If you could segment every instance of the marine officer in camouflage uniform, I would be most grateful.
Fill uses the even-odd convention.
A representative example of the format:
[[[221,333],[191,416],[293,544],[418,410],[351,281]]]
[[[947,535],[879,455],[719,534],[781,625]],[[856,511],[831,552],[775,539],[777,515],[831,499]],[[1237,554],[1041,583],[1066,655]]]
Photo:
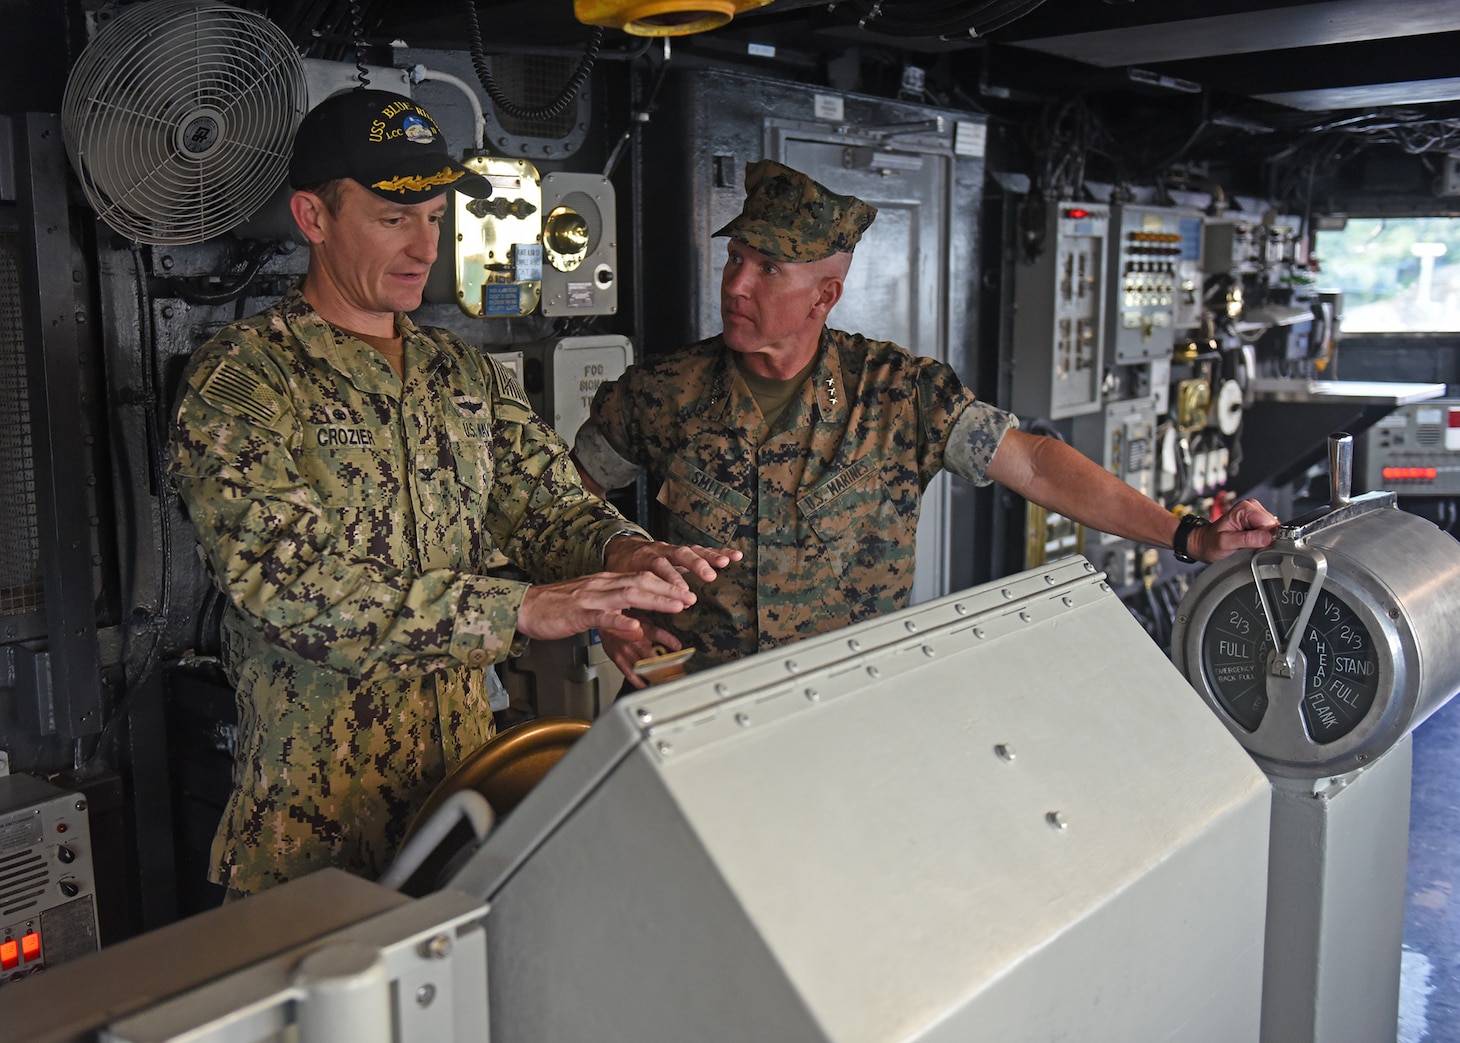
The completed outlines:
[[[227,596],[222,661],[236,689],[240,717],[233,790],[215,839],[210,877],[236,897],[332,865],[372,878],[387,868],[415,811],[454,764],[494,735],[485,672],[529,638],[560,638],[594,628],[632,642],[643,634],[629,610],[674,614],[695,600],[681,572],[709,582],[736,554],[655,543],[605,503],[584,491],[561,440],[534,414],[519,384],[493,360],[444,330],[417,326],[404,314],[419,306],[450,187],[481,198],[491,185],[453,161],[432,117],[410,100],[387,92],[357,90],[328,99],[305,116],[291,162],[292,214],[311,246],[307,275],[276,306],[221,331],[190,360],[176,416],[171,468],[215,581]],[[483,574],[498,550],[538,582],[529,584]]]
[[[626,484],[646,468],[668,519],[667,539],[739,548],[744,562],[699,589],[699,602],[646,634],[670,646],[697,645],[699,665],[723,662],[905,607],[912,589],[918,508],[923,489],[943,467],[976,484],[999,481],[1031,500],[1095,528],[1148,544],[1178,547],[1209,562],[1243,547],[1265,547],[1278,520],[1253,501],[1244,501],[1210,527],[1178,518],[1062,442],[1020,432],[1015,416],[975,399],[949,366],[893,345],[825,327],[827,314],[840,298],[854,248],[877,212],[858,198],[835,194],[798,171],[766,159],[747,166],[744,211],[714,235],[730,237],[721,288],[722,334],[630,370],[600,387],[573,453],[589,488],[599,492]]]

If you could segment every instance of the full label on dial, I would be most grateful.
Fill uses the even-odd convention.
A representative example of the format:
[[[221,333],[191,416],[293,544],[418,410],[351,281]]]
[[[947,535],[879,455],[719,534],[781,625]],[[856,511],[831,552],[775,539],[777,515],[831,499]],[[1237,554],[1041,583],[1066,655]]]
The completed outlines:
[[[1305,669],[1301,715],[1308,734],[1318,744],[1332,743],[1352,731],[1372,708],[1378,686],[1378,662],[1371,636],[1352,610],[1339,597],[1323,589],[1299,645]],[[1255,584],[1248,584],[1227,595],[1217,606],[1202,637],[1201,662],[1206,681],[1221,706],[1246,730],[1256,732],[1269,708],[1268,682],[1274,643]],[[1285,589],[1278,578],[1262,580],[1274,612],[1281,640],[1286,644],[1308,594],[1309,583],[1297,580]]]

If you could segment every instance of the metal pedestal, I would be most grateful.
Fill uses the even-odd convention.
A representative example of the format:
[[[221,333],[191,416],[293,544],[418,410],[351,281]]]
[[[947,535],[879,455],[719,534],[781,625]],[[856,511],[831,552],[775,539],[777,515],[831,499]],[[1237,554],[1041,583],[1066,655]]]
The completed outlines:
[[[1274,777],[1261,1031],[1262,1043],[1361,1043],[1396,1038],[1403,931],[1413,742],[1407,736],[1368,768],[1332,779],[1296,780]]]

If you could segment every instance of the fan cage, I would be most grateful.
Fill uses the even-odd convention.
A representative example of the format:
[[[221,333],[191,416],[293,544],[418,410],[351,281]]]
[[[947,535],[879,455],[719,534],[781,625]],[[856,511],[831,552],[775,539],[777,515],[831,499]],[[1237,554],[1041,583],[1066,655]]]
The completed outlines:
[[[262,16],[225,5],[194,0],[154,0],[129,8],[101,30],[83,52],[68,79],[62,117],[68,153],[88,199],[103,221],[127,238],[154,245],[199,243],[227,232],[251,216],[279,187],[287,170],[293,133],[304,112],[307,90],[302,61],[286,36]]]

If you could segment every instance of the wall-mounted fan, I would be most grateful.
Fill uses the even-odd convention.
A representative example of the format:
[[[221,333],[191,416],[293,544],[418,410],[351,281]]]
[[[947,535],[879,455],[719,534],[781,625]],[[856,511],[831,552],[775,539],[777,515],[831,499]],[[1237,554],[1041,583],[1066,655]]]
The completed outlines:
[[[307,93],[302,61],[285,34],[260,15],[208,0],[152,0],[131,5],[97,32],[78,59],[68,79],[62,110],[63,131],[69,155],[89,201],[109,227],[135,241],[156,245],[199,243],[228,231],[249,217],[281,184],[287,170],[293,133],[305,110]]]

